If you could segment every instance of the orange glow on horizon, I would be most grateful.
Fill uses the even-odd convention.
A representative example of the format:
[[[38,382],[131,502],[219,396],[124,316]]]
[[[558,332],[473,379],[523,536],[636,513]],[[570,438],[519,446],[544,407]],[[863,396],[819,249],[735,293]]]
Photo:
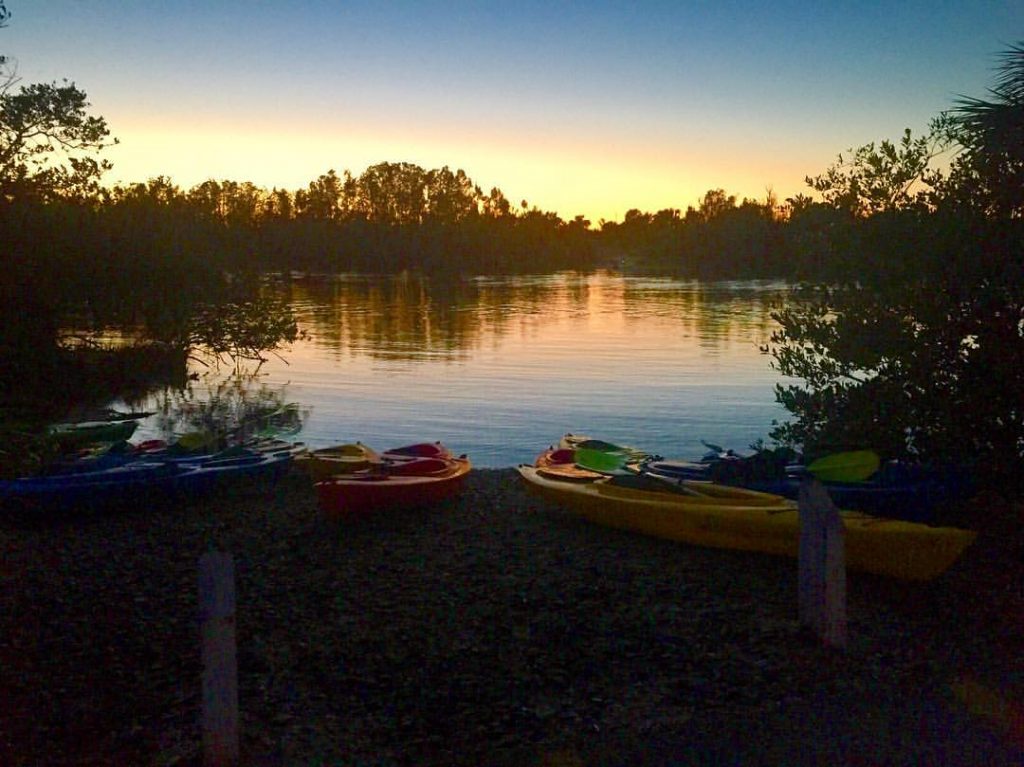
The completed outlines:
[[[112,119],[121,143],[105,153],[115,166],[106,178],[107,184],[139,182],[163,174],[185,190],[208,179],[248,181],[265,188],[301,189],[330,169],[357,175],[378,162],[411,162],[426,168],[462,168],[485,193],[497,186],[518,211],[521,200],[544,211],[553,211],[566,221],[582,214],[596,228],[600,220],[621,221],[630,208],[652,213],[662,209],[695,207],[706,191],[720,187],[733,196],[763,200],[769,187],[782,199],[801,190],[806,168],[787,168],[785,156],[770,166],[777,179],[786,180],[785,186],[771,179],[762,181],[743,169],[765,166],[746,151],[719,157],[688,150],[684,145],[670,151],[644,142],[616,143],[593,134],[568,142],[544,135],[467,135],[457,138],[437,127],[418,126],[414,134],[396,128],[380,131],[340,124],[315,130],[281,129],[270,124],[242,125],[224,121],[178,125]]]

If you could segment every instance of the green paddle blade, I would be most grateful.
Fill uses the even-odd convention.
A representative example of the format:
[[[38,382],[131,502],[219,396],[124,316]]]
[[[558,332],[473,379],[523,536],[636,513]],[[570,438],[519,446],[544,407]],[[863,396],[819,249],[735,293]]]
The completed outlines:
[[[609,452],[587,448],[577,448],[574,452],[574,461],[577,466],[584,469],[605,474],[621,474],[626,472],[626,465],[631,459],[627,454],[616,452]]]
[[[575,449],[585,449],[610,453],[616,452],[620,453],[629,449],[624,447],[598,439],[585,439],[575,444]]]
[[[817,459],[807,466],[807,471],[819,480],[825,482],[857,482],[866,480],[880,468],[880,458],[876,452],[868,450],[860,450],[838,453]]]
[[[641,449],[629,446],[619,445],[611,443],[598,439],[586,439],[576,443],[573,447],[577,450],[582,449],[618,454],[626,457],[631,461],[638,461],[650,456],[651,454]]]

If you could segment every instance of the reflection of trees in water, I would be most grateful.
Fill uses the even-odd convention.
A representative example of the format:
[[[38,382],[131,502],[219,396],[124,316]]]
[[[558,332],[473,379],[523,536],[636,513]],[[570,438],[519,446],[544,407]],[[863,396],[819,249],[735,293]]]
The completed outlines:
[[[368,356],[413,359],[431,356],[459,356],[479,344],[482,337],[507,333],[509,317],[507,311],[508,287],[504,284],[479,283],[473,280],[445,282],[404,274],[398,276],[310,279],[291,282],[289,296],[314,344],[337,350],[349,349]],[[529,289],[517,292],[519,306],[536,302],[529,295],[538,291]]]
[[[735,343],[762,342],[772,330],[771,304],[786,293],[783,283],[708,283],[626,278],[602,273],[592,274],[562,273],[557,275],[439,280],[407,274],[375,277],[353,276],[296,279],[282,286],[315,345],[375,357],[410,359],[463,356],[469,350],[520,329],[525,320],[531,323],[555,322],[568,317],[618,317],[624,322],[648,322],[661,317],[672,325],[673,331],[692,337],[708,349]]]
[[[786,283],[760,281],[740,282],[719,282],[637,280],[625,282],[622,300],[626,312],[640,321],[648,321],[652,316],[669,318],[683,336],[696,339],[703,349],[718,350],[734,343],[762,342],[768,338],[775,325],[771,312],[773,305],[789,293]]]
[[[370,356],[415,358],[427,355],[450,354],[472,345],[475,324],[464,310],[474,299],[463,295],[464,288],[447,286],[439,289],[420,277],[400,275],[393,277],[311,280],[295,281],[289,287],[291,299],[314,344],[337,350],[351,349]]]
[[[287,400],[286,386],[270,387],[257,381],[256,376],[242,374],[223,378],[209,377],[190,382],[182,388],[168,389],[156,396],[157,426],[164,440],[174,441],[183,434],[206,434],[220,446],[228,439],[240,440],[255,436],[284,435],[298,433],[308,418],[309,410]]]

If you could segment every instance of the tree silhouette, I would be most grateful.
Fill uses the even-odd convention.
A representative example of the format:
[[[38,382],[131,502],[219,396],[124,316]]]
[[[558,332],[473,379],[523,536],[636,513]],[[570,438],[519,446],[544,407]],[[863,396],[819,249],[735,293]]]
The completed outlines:
[[[1009,47],[1000,57],[1001,63],[996,83],[990,90],[994,100],[965,97],[958,99],[958,106],[954,111],[968,136],[972,137],[972,146],[991,154],[1004,154],[1019,162],[1024,161],[1024,44]]]
[[[961,99],[958,109],[939,118],[927,140],[913,140],[908,131],[899,143],[870,144],[854,152],[853,161],[807,182],[825,194],[825,203],[795,206],[790,226],[802,225],[807,246],[825,254],[826,262],[811,300],[782,307],[773,314],[781,329],[773,335],[775,364],[783,374],[804,380],[804,385],[779,385],[776,397],[796,419],[773,430],[772,437],[816,450],[867,446],[894,457],[915,457],[937,462],[963,462],[990,477],[994,489],[1022,489],[1020,466],[1024,460],[1024,393],[1019,385],[1019,371],[1024,368],[1024,223],[1022,203],[1024,112],[1021,108],[1024,50],[1018,45],[1007,54],[992,100]],[[952,161],[948,178],[928,168],[933,140],[955,139],[963,149]],[[930,188],[913,194],[908,186],[916,180]]]
[[[952,113],[956,137],[966,150],[959,164],[954,167],[954,184],[973,187],[976,193],[983,188],[987,209],[992,212],[1024,216],[1024,43],[1011,47],[1000,56],[996,82],[989,91],[990,99],[961,97]]]
[[[111,138],[105,119],[88,114],[89,103],[86,94],[72,83],[32,84],[13,91],[14,81],[9,80],[5,87],[0,88],[0,197],[31,196],[42,198],[92,196],[97,192],[100,175],[111,167],[107,161],[97,161],[91,155],[118,142]]]

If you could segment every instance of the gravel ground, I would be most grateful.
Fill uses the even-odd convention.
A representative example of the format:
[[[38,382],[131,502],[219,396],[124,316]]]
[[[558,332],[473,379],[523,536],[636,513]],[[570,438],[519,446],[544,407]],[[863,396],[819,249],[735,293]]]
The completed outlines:
[[[660,765],[664,764],[867,765],[1010,765],[1024,762],[1024,604],[1020,536],[1012,525],[981,503],[982,534],[960,563],[930,585],[912,585],[851,573],[848,583],[849,648],[844,654],[820,647],[797,627],[796,563],[792,560],[691,547],[592,526],[532,497],[512,470],[474,471],[461,498],[437,509],[390,514],[339,527],[321,520],[309,482],[293,474],[273,488],[252,487],[183,508],[138,508],[86,519],[0,524],[0,765],[189,765],[201,763],[197,561],[211,548],[233,553],[236,566],[242,764]]]

